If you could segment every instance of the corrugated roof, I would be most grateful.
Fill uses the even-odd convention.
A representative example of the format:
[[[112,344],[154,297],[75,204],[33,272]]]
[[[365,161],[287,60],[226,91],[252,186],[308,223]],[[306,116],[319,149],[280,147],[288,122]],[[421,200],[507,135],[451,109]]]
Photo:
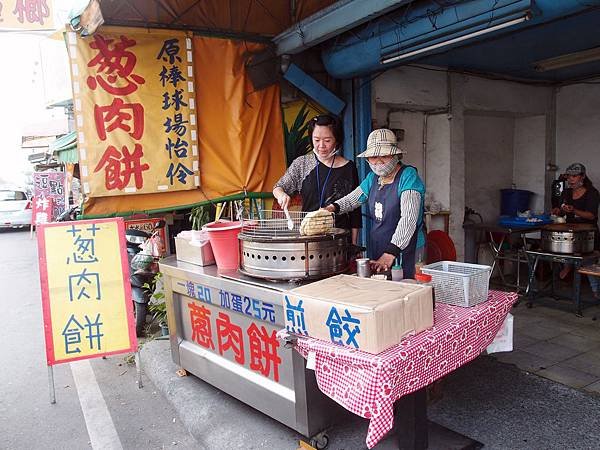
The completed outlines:
[[[56,139],[55,141],[51,143],[49,147],[51,151],[56,152],[67,150],[72,148],[76,148],[77,140],[77,135],[75,130],[61,137]]]
[[[77,140],[77,135],[75,130],[57,139],[50,144],[49,148],[59,162],[66,163],[78,163]]]
[[[78,152],[75,146],[74,147],[62,150],[56,152],[56,158],[59,162],[64,163],[78,163]]]

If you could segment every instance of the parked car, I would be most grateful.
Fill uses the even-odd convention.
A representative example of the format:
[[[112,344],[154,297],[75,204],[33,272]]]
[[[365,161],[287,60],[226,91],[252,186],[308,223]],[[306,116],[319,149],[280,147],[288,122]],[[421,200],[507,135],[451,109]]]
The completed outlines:
[[[26,193],[26,192],[20,190],[0,189],[0,228],[22,228],[30,225],[32,218],[32,204]]]

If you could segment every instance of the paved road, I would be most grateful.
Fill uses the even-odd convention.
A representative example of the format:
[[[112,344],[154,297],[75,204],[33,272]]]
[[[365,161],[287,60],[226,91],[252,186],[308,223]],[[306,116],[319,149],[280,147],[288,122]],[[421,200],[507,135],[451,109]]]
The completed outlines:
[[[144,389],[138,389],[135,382],[135,367],[127,364],[123,355],[73,364],[57,365],[54,370],[57,404],[49,404],[47,367],[45,363],[45,356],[36,242],[29,239],[29,233],[24,231],[0,231],[0,310],[4,320],[0,337],[0,449],[56,449],[117,448],[130,449],[197,448],[197,444],[184,428],[173,409],[154,388],[146,377]]]

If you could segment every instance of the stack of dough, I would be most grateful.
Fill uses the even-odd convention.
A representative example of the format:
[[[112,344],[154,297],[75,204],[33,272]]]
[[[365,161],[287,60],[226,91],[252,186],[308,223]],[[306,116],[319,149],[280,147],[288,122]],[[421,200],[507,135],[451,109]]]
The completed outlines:
[[[308,236],[326,234],[330,232],[334,226],[334,218],[333,214],[323,209],[322,209],[308,213],[302,221],[300,227],[300,234],[304,236]]]

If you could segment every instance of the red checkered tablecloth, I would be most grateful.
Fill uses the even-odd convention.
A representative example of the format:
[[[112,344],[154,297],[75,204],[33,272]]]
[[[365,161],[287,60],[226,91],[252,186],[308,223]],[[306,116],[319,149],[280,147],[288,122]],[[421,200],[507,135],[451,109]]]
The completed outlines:
[[[423,388],[477,357],[494,339],[510,309],[517,299],[517,294],[490,290],[488,300],[474,307],[466,308],[437,303],[434,315],[434,327],[417,334],[406,337],[401,343],[379,354],[375,355],[304,336],[297,336],[296,349],[306,358],[310,352],[315,352],[315,374],[320,390],[348,410],[370,420],[366,441],[367,447],[372,448],[392,429],[394,417],[393,404],[399,398]]]

